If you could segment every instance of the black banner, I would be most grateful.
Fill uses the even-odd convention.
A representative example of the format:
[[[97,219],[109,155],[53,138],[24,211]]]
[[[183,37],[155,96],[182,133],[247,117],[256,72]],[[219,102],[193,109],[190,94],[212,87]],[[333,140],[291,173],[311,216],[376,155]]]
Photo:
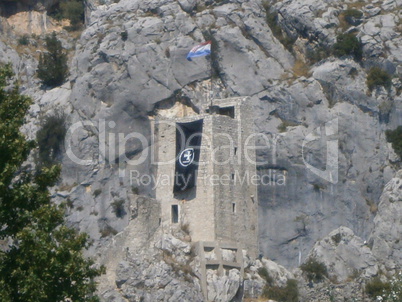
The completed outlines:
[[[203,119],[187,123],[176,123],[176,154],[175,177],[174,192],[180,192],[192,188],[196,185],[196,174],[198,167],[202,134]]]

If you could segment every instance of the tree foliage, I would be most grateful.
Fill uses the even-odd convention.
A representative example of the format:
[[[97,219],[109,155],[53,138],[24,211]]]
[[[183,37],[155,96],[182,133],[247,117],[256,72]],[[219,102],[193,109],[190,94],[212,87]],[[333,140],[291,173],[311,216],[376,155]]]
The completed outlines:
[[[39,149],[38,156],[38,160],[40,165],[51,165],[56,163],[58,158],[61,154],[63,147],[64,143],[64,139],[67,131],[65,121],[65,116],[62,114],[56,114],[47,117],[43,120],[42,127],[38,131],[36,137],[38,144]]]
[[[337,36],[337,41],[334,45],[333,48],[333,52],[335,56],[340,57],[348,55],[352,55],[353,56],[355,60],[359,61],[362,57],[362,44],[360,40],[354,35],[350,33],[345,33],[347,34],[341,34]]]
[[[309,258],[305,263],[300,266],[300,269],[306,274],[309,281],[319,282],[324,280],[328,275],[327,268],[324,263],[320,262],[313,258]]]
[[[46,37],[45,41],[46,45],[47,52],[40,55],[38,68],[37,73],[43,84],[51,87],[55,87],[60,85],[64,82],[68,75],[67,55],[65,53],[61,43],[57,38],[54,31],[53,34]]]
[[[54,5],[48,12],[49,15],[57,20],[69,19],[70,25],[66,30],[75,30],[79,29],[84,22],[85,14],[85,10],[84,1],[80,0],[61,0]]]
[[[60,6],[62,11],[62,15],[68,19],[70,20],[70,28],[68,29],[75,30],[76,30],[80,28],[84,21],[84,6],[83,1],[72,0],[70,1],[61,2]]]
[[[19,94],[17,86],[6,89],[10,84],[9,80],[12,74],[10,65],[0,69],[0,240],[8,242],[8,246],[0,248],[0,302],[55,302],[71,300],[84,302],[97,301],[97,297],[93,295],[95,288],[94,278],[102,272],[103,268],[97,269],[93,267],[93,261],[83,257],[82,250],[89,247],[88,235],[80,234],[64,225],[64,212],[62,208],[55,205],[51,202],[48,187],[54,185],[60,173],[60,166],[45,167],[34,174],[28,167],[23,165],[35,144],[27,140],[19,129],[23,125],[26,112],[31,102],[29,98]]]
[[[386,131],[386,135],[387,141],[391,143],[394,150],[397,155],[402,159],[402,126],[398,126],[396,129],[392,130],[388,130]]]

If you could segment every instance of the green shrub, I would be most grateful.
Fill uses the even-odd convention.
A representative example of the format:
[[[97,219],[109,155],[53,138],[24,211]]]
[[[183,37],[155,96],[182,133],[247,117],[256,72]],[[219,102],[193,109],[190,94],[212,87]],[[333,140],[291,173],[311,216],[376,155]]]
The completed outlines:
[[[124,42],[125,41],[128,39],[128,35],[127,31],[123,31],[122,33],[121,31],[121,38]]]
[[[379,277],[375,277],[368,282],[365,287],[366,291],[366,292],[370,297],[375,298],[378,296],[383,296],[381,295],[385,292],[383,291],[389,291],[390,287],[390,284],[387,282],[383,283]]]
[[[354,59],[358,61],[361,60],[362,56],[362,44],[360,40],[354,35],[350,33],[345,33],[347,34],[341,34],[337,36],[337,42],[334,44],[333,49],[333,54],[338,57],[341,57],[347,55],[351,55],[355,58]]]
[[[337,246],[341,241],[342,239],[342,237],[341,233],[338,233],[334,235],[330,238],[336,243]]]
[[[105,225],[100,229],[100,233],[102,238],[104,237],[113,236],[111,235],[116,235],[118,233],[114,228],[107,224]]]
[[[26,34],[24,34],[24,35],[18,38],[18,44],[21,45],[28,45],[29,43],[29,36]]]
[[[385,71],[378,67],[374,67],[372,68],[371,68],[367,76],[367,85],[370,91],[374,89],[377,86],[382,86],[388,89],[391,85],[391,76]]]
[[[68,74],[67,56],[63,49],[61,42],[57,39],[55,31],[51,36],[47,36],[45,40],[47,52],[40,55],[37,73],[43,84],[51,87],[55,87],[61,85],[65,80]]]
[[[397,155],[402,159],[402,126],[398,126],[396,129],[392,130],[388,130],[386,131],[386,135],[387,141],[391,143],[394,150]]]
[[[76,30],[80,28],[84,21],[84,5],[82,1],[72,0],[70,1],[62,2],[60,5],[63,17],[69,19],[70,23],[70,27],[66,29],[72,30]]]
[[[49,16],[58,21],[61,21],[63,18],[62,12],[59,3],[56,4],[48,9],[47,14]]]
[[[48,15],[57,20],[69,19],[71,25],[65,29],[70,30],[76,30],[80,28],[84,21],[85,15],[85,8],[83,0],[63,0],[57,3],[52,7],[48,10]]]
[[[136,195],[140,194],[139,193],[139,188],[135,186],[132,186],[131,189],[132,193]]]
[[[286,287],[268,286],[265,287],[263,291],[263,297],[267,298],[272,299],[279,302],[299,302],[298,298],[299,294],[298,292],[297,281],[293,279],[289,279],[287,282]]]
[[[102,193],[102,189],[99,188],[97,189],[93,192],[93,196],[96,198],[98,196]]]
[[[318,282],[323,281],[324,277],[328,277],[328,274],[327,269],[324,263],[319,262],[315,259],[314,258],[310,258],[307,262],[301,265],[300,268],[306,274],[309,281],[313,281]]]
[[[125,216],[127,214],[124,207],[125,201],[124,199],[120,199],[111,203],[112,209],[112,210],[116,215],[116,217],[121,218]]]
[[[402,300],[402,272],[400,272],[396,274],[390,279],[390,286],[389,290],[385,289],[383,296],[384,300],[388,302],[401,302]]]
[[[339,17],[341,25],[341,27],[345,30],[352,25],[352,26],[356,26],[360,24],[361,23],[361,19],[363,15],[364,14],[360,11],[356,9],[352,8],[345,10],[341,13]]]
[[[345,21],[352,25],[354,25],[354,19],[358,19],[362,18],[363,14],[362,12],[356,9],[351,8],[351,9],[344,10],[342,14],[343,14]]]
[[[39,149],[38,158],[38,162],[40,166],[42,165],[46,166],[51,165],[57,162],[62,152],[64,144],[64,139],[67,131],[66,127],[65,116],[60,114],[55,114],[55,115],[46,117],[42,123],[41,127],[38,131],[36,135],[37,140]]]
[[[269,274],[268,270],[264,267],[258,269],[258,273],[260,276],[261,277],[267,282],[267,285],[271,286],[273,285],[273,281],[274,281],[272,277]]]

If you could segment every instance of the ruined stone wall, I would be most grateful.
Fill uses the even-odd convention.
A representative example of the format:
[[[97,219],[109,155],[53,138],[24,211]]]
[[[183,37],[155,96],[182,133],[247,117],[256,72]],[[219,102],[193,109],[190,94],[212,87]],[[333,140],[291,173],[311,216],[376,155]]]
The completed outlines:
[[[189,224],[191,237],[193,241],[212,241],[216,240],[215,230],[216,218],[214,214],[214,203],[215,199],[213,187],[205,184],[203,180],[213,174],[213,168],[211,164],[211,148],[212,144],[209,139],[212,137],[212,116],[203,115],[188,121],[195,120],[199,118],[203,118],[203,135],[201,145],[199,165],[197,173],[197,178],[196,187],[192,189],[195,191],[186,197],[186,193],[177,196],[182,196],[184,201],[183,206],[183,211],[185,214],[182,221]]]
[[[221,115],[214,115],[213,131],[216,135],[214,137],[214,149],[218,150],[216,153],[217,161],[214,165],[214,174],[220,175],[220,185],[214,186],[215,196],[216,233],[217,239],[241,243],[254,257],[258,254],[257,232],[257,212],[258,202],[256,182],[252,175],[256,175],[254,141],[253,137],[254,133],[253,124],[249,122],[252,118],[251,108],[246,99],[240,99],[216,100],[215,104],[221,107],[234,106],[234,110],[235,114],[234,118]],[[227,140],[231,138],[230,142]]]
[[[155,143],[158,159],[158,163],[156,171],[156,177],[167,179],[165,182],[160,182],[156,188],[156,198],[161,201],[161,213],[162,227],[166,230],[177,227],[182,227],[187,224],[189,225],[190,234],[193,241],[214,241],[215,237],[214,226],[215,222],[213,200],[214,202],[212,187],[203,185],[197,181],[196,187],[185,192],[174,195],[173,191],[175,167],[176,137],[176,122],[189,122],[204,118],[204,124],[203,128],[205,136],[203,137],[200,155],[200,164],[198,170],[198,175],[202,177],[212,174],[212,168],[210,164],[210,142],[207,141],[207,137],[212,137],[211,128],[212,121],[211,116],[196,116],[190,118],[172,119],[168,119],[156,121],[155,127],[156,131],[156,139]],[[179,205],[179,220],[178,224],[172,224],[172,205]]]
[[[234,154],[234,148],[238,148],[237,140],[238,128],[238,122],[230,117],[214,115],[213,130],[214,134],[213,141],[214,156],[213,175],[219,180],[211,179],[210,183],[213,187],[215,195],[215,203],[216,227],[215,231],[218,239],[229,241],[236,241],[239,239],[236,235],[236,227],[238,224],[243,225],[243,220],[241,216],[242,201],[239,196],[235,181],[235,176],[238,171],[238,162]]]

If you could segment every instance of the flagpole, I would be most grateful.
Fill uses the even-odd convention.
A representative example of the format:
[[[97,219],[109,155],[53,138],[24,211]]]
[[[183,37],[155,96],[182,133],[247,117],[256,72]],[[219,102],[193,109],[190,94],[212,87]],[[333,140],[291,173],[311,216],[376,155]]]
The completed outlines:
[[[209,93],[210,103],[211,109],[213,105],[212,101],[213,103],[212,97],[213,99],[213,72],[212,63],[212,59],[211,54],[209,58],[210,60],[210,89]],[[211,51],[212,53],[212,48]]]

